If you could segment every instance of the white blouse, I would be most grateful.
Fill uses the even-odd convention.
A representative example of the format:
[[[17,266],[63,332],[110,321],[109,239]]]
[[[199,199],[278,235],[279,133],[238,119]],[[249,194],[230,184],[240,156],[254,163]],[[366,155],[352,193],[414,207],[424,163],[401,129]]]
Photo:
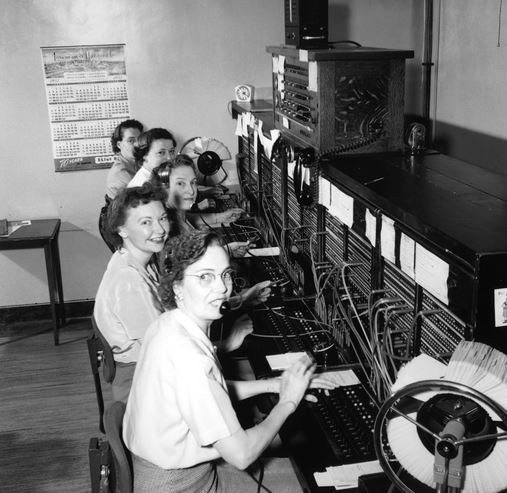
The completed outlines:
[[[136,455],[164,469],[184,468],[219,458],[219,454],[212,444],[237,432],[241,427],[231,403],[226,384],[211,341],[193,321],[178,308],[161,315],[148,329],[137,365],[123,424],[123,437],[128,448]]]

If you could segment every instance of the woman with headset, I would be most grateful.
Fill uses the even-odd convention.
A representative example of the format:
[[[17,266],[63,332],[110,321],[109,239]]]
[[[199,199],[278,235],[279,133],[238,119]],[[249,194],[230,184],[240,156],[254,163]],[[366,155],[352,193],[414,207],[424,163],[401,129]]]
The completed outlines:
[[[234,222],[240,218],[243,213],[242,208],[234,208],[218,213],[204,213],[191,212],[196,201],[198,192],[195,168],[192,158],[185,154],[178,154],[173,159],[154,169],[149,178],[153,183],[167,187],[168,191],[167,207],[173,212],[171,218],[174,222],[171,227],[171,237],[190,230],[210,225]],[[237,257],[243,257],[251,246],[249,242],[231,242],[227,246],[232,256]],[[138,178],[142,175],[140,171],[128,186],[139,183]]]
[[[158,255],[162,250],[168,235],[170,226],[165,205],[167,198],[166,191],[149,183],[145,183],[142,187],[129,187],[120,191],[110,205],[107,218],[107,233],[111,243],[116,249],[109,262],[98,289],[95,300],[94,315],[99,329],[111,347],[116,363],[116,374],[112,385],[113,399],[126,402],[139,352],[146,329],[164,310],[158,293],[159,280]],[[235,350],[242,344],[244,337],[253,329],[250,321],[240,317],[232,326],[231,330],[220,349],[226,352]]]
[[[154,171],[162,164],[174,158],[176,154],[176,141],[172,133],[163,128],[153,128],[141,134],[138,138],[133,150],[138,169],[135,175],[131,177],[127,185],[131,187],[134,186],[140,186],[144,183],[152,180]]]
[[[229,256],[215,233],[208,231],[192,231],[166,241],[159,293],[166,311],[149,327],[145,336],[123,422],[123,439],[133,454],[134,478],[134,491],[140,493],[157,491],[174,493],[251,491],[258,486],[260,469],[256,466],[250,468],[273,439],[287,418],[295,411],[312,381],[315,365],[307,356],[296,362],[280,378],[226,383],[209,334],[211,322],[222,318],[221,307],[228,299],[232,290],[232,273]],[[238,421],[232,402],[267,392],[280,394],[278,402],[260,424],[245,430]],[[287,459],[271,458],[261,476],[266,487],[270,491],[294,493],[302,491]],[[312,387],[333,388],[325,379],[314,380]]]

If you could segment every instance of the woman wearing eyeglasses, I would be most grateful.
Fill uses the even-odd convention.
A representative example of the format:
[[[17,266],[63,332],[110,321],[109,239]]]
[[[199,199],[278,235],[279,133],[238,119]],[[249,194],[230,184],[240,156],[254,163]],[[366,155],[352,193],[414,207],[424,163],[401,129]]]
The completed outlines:
[[[112,385],[113,399],[126,402],[129,393],[135,366],[147,327],[164,311],[158,292],[159,282],[158,255],[162,250],[170,228],[165,205],[167,197],[165,190],[146,183],[141,187],[131,187],[120,191],[110,205],[108,216],[108,237],[116,250],[109,262],[98,289],[95,300],[94,315],[99,329],[111,346],[116,364],[116,375]],[[244,338],[251,330],[251,322],[240,317],[231,328],[228,338],[224,340],[220,349],[226,352],[236,350],[242,343]]]
[[[315,365],[307,358],[297,362],[278,379],[235,382],[225,382],[209,333],[211,323],[222,317],[220,309],[232,292],[232,272],[228,255],[214,232],[194,231],[169,240],[165,247],[165,265],[161,276],[160,293],[165,312],[149,327],[145,337],[123,423],[123,436],[126,444],[133,454],[135,493],[162,492],[183,493],[256,491],[257,484],[245,470],[255,462],[273,439],[287,418],[298,406],[312,380]],[[245,430],[238,421],[231,399],[242,399],[267,392],[279,393],[279,401],[260,424]],[[273,492],[294,493],[301,490],[287,460],[274,459],[264,471],[263,484]]]
[[[143,131],[143,124],[133,118],[122,122],[116,127],[111,137],[111,144],[114,155],[114,160],[113,164],[107,173],[105,203],[100,212],[99,221],[99,233],[113,253],[115,249],[108,239],[105,231],[107,210],[108,206],[120,190],[124,189],[135,175],[139,168],[133,154],[134,146],[139,136]]]

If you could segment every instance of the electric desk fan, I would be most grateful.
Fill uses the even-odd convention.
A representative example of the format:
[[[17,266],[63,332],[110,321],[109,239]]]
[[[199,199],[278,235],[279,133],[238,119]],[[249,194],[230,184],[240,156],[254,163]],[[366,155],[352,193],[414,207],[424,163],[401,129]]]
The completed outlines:
[[[386,400],[380,409],[374,426],[374,445],[380,464],[391,481],[399,490],[408,493],[420,493],[434,491],[441,493],[495,493],[507,491],[507,357],[503,353],[481,343],[462,341],[455,350],[440,379],[422,380],[424,374],[435,374],[421,371],[421,365],[412,375],[412,382],[403,387]],[[399,371],[398,379],[409,371],[415,358]]]
[[[185,154],[192,158],[196,166],[196,171],[198,184],[203,185],[208,185],[207,181],[208,177],[218,174],[221,170],[222,178],[218,177],[218,182],[214,185],[219,185],[227,178],[227,174],[222,165],[223,161],[230,160],[231,156],[230,152],[226,146],[217,139],[206,137],[193,137],[185,142],[180,150],[180,154]]]

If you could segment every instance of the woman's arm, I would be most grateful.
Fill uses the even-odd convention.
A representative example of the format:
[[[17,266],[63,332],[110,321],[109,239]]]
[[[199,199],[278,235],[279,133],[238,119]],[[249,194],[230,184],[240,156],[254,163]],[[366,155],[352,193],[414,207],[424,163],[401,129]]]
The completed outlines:
[[[227,380],[227,384],[230,395],[234,397],[237,400],[241,400],[265,393],[280,393],[281,377],[275,377],[273,378],[254,380]],[[337,386],[332,377],[330,377],[325,373],[313,374],[309,384],[309,388],[316,389],[331,390]]]
[[[128,188],[141,186],[146,182],[151,181],[151,180],[153,176],[153,171],[148,169],[143,166],[138,170],[134,176],[130,181],[128,184]]]
[[[227,380],[227,385],[230,395],[235,400],[241,400],[265,393],[279,393],[280,387],[280,378],[268,378],[270,379],[252,380]]]
[[[243,213],[243,209],[239,208],[233,208],[223,212],[211,213],[187,213],[187,218],[197,229],[201,226],[209,225],[213,226],[220,225],[223,223],[228,223],[233,222],[239,219]]]
[[[221,439],[213,444],[223,459],[240,469],[245,469],[257,459],[274,438],[289,415],[294,412],[303,397],[312,377],[315,367],[309,358],[303,358],[296,362],[287,370],[283,374],[279,382],[280,392],[279,402],[273,408],[267,417],[259,424],[247,430],[239,430],[231,436]]]

